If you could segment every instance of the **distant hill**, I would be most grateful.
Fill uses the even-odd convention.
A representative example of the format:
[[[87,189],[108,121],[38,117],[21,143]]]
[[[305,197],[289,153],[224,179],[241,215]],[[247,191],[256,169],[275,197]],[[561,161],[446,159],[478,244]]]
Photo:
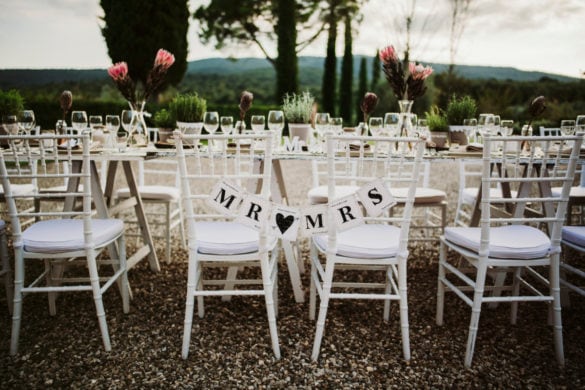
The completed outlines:
[[[0,89],[32,87],[64,82],[92,82],[109,79],[104,69],[0,69]],[[269,72],[266,76],[274,77],[274,69],[267,59],[253,58],[230,59],[220,58],[211,58],[189,62],[187,71],[187,75],[205,75],[209,74],[234,76],[240,74],[260,73],[264,71]],[[530,71],[524,71],[509,67],[497,67],[457,65],[456,72],[461,76],[471,79],[489,79],[523,81],[535,81],[544,77],[564,82],[575,81],[579,79],[570,77],[542,72]],[[309,73],[314,77],[320,77],[323,67],[324,57],[299,57],[299,67],[301,73]],[[445,72],[447,68],[447,64],[430,64],[438,73]],[[354,56],[354,72],[357,78],[361,56]],[[372,57],[367,57],[368,69],[371,69]],[[342,64],[340,59],[337,64]]]

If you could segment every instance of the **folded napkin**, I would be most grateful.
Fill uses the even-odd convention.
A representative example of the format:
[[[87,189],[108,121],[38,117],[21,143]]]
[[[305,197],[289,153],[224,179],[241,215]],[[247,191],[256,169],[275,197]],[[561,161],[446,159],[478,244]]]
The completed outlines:
[[[349,145],[350,151],[359,151],[361,146],[361,144],[351,144]],[[364,150],[368,150],[370,149],[370,145],[368,144],[364,144]]]
[[[466,146],[466,151],[469,152],[479,152],[483,151],[483,145],[478,143],[471,143]]]

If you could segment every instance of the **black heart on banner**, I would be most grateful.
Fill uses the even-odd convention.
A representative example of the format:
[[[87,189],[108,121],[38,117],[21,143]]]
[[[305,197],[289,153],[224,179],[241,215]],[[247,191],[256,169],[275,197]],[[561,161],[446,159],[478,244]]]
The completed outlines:
[[[287,231],[294,222],[294,215],[290,215],[286,217],[282,214],[277,212],[276,217],[276,223],[278,227],[281,232],[282,235],[286,231]]]

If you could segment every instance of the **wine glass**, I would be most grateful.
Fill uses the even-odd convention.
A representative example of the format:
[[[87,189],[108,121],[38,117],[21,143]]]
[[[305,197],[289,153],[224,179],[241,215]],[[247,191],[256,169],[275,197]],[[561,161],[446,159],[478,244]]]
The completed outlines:
[[[561,134],[566,136],[570,136],[575,134],[576,121],[574,120],[561,120],[560,128],[560,132]]]
[[[578,115],[575,122],[576,132],[585,132],[585,115]]]
[[[263,132],[265,128],[265,117],[262,115],[255,115],[251,116],[251,126],[252,130],[255,134],[259,134]]]
[[[232,116],[221,116],[220,118],[220,122],[221,130],[225,135],[229,135],[233,132],[234,128],[234,121]]]
[[[427,119],[419,119],[417,125],[417,132],[420,138],[427,140],[429,140],[431,137]]]
[[[92,141],[101,141],[103,138],[103,127],[102,116],[100,115],[90,115],[88,120],[91,131],[90,133]]]
[[[19,128],[18,115],[3,115],[1,119],[2,121],[2,127],[7,134],[15,136],[19,134]],[[17,151],[22,142],[22,139],[18,140],[14,140],[14,145],[12,145]]]
[[[477,122],[478,122],[476,118],[467,118],[463,120],[463,126],[465,127],[465,131],[467,135],[469,145],[470,144],[474,142],[477,142]]]
[[[210,135],[214,135],[217,130],[219,126],[219,116],[218,112],[205,112],[203,118],[203,125],[205,129]],[[215,146],[214,140],[209,140],[209,146],[213,150]]]
[[[34,111],[30,110],[24,110],[19,112],[18,118],[18,122],[20,127],[24,132],[26,135],[30,135],[31,130],[34,128],[35,124],[35,116]]]
[[[321,145],[324,141],[329,128],[330,118],[330,113],[316,113],[315,118],[315,130],[317,134],[317,139]]]
[[[279,148],[283,130],[285,122],[284,112],[280,110],[270,110],[267,117],[268,129],[269,130],[274,132],[274,140],[273,145],[274,149]]]
[[[492,130],[494,126],[495,120],[495,118],[493,114],[487,113],[483,113],[479,115],[478,126],[478,131],[482,137],[492,134]]]
[[[340,135],[343,131],[343,118],[339,117],[332,117],[330,118],[329,127],[332,134]]]
[[[116,131],[115,134],[116,146],[119,152],[123,152],[126,150],[130,134],[127,130],[123,128]]]
[[[385,133],[389,136],[397,136],[399,131],[399,124],[400,118],[399,113],[394,112],[390,112],[385,114],[384,119],[384,129]]]
[[[88,121],[88,117],[86,112],[84,111],[73,111],[71,115],[72,128],[73,128],[75,134],[80,135],[87,127]],[[73,147],[78,142],[76,141],[75,141]]]
[[[384,122],[382,117],[371,117],[369,120],[369,127],[371,134],[375,137],[383,135],[383,126]]]
[[[514,122],[513,120],[501,120],[500,125],[500,132],[502,136],[511,136],[513,132],[513,128]]]
[[[118,115],[106,115],[105,122],[106,130],[108,131],[109,135],[109,145],[110,147],[114,147],[116,143],[116,134],[118,130],[120,127],[120,116]]]

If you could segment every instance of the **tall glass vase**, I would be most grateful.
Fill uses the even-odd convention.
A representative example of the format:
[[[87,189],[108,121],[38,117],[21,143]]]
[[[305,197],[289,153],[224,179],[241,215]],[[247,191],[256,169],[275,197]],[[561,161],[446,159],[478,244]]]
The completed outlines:
[[[144,101],[133,104],[129,102],[129,105],[133,113],[132,125],[129,134],[128,145],[131,147],[140,147],[148,145],[148,133],[147,128],[144,117],[145,115],[144,107],[146,102]]]
[[[400,136],[403,137],[414,136],[415,130],[411,117],[411,112],[412,106],[414,102],[413,100],[399,100],[399,109],[400,107],[399,116],[399,123],[398,123],[400,131]]]

